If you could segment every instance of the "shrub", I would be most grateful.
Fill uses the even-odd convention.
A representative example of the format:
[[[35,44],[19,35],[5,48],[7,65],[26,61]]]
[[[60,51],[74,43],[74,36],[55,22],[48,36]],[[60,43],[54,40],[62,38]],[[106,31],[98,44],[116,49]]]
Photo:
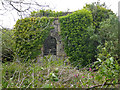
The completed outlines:
[[[91,62],[91,61],[94,57],[95,53],[94,50],[94,46],[91,42],[89,38],[90,37],[88,32],[89,32],[88,28],[91,24],[92,25],[93,20],[91,12],[85,9],[84,9],[76,11],[72,14],[65,16],[64,16],[60,18],[60,22],[61,32],[62,40],[64,43],[64,49],[66,53],[70,58],[70,61],[76,61],[78,65],[78,61],[80,60],[80,64],[83,66],[84,66]]]
[[[115,16],[117,15],[110,15],[110,17],[106,20],[100,23],[100,29],[99,27],[98,35],[99,43],[102,43],[100,45],[106,46],[105,45],[105,41],[106,41],[108,45],[106,49],[107,49],[110,54],[115,57],[117,55],[118,45],[118,17]]]
[[[115,16],[117,15],[110,15],[109,18],[104,21],[101,22],[99,26],[99,29],[97,30],[98,32],[97,33],[93,33],[93,36],[91,33],[91,37],[90,37],[92,41],[97,41],[99,43],[98,47],[104,47],[105,46],[105,42],[107,42],[108,46],[106,48],[107,52],[109,52],[109,54],[110,54],[115,58],[117,59],[118,55],[117,56],[118,52],[117,53],[118,49],[118,17]],[[89,29],[94,31],[92,27]],[[101,51],[97,50],[97,54],[98,53]]]
[[[45,39],[46,39],[49,34],[49,32],[52,28],[52,26],[50,26],[53,19],[52,18],[50,19],[46,17],[41,17],[43,18],[37,17],[39,18],[30,17],[32,18],[27,18],[19,20],[17,22],[14,29],[15,29],[15,34],[14,34],[16,41],[16,51],[17,55],[21,58],[23,58],[27,60],[29,59],[33,59],[37,56],[40,55],[41,51],[41,48]]]
[[[14,48],[14,39],[12,37],[13,33],[14,34],[13,30],[6,29],[2,29],[2,62],[11,61],[13,61],[14,57],[13,46]]]
[[[91,11],[93,19],[93,23],[95,27],[95,29],[99,28],[99,26],[100,22],[105,20],[105,19],[109,18],[109,15],[113,15],[114,14],[110,9],[106,9],[107,5],[106,7],[105,2],[104,4],[100,4],[100,2],[96,2],[98,3],[86,4],[86,6],[84,6],[84,8],[90,11]]]
[[[99,53],[97,57],[97,60],[99,60],[94,63],[96,68],[99,68],[98,73],[97,77],[96,75],[96,80],[100,81],[101,79],[102,81],[102,77],[100,76],[105,76],[105,81],[103,82],[107,83],[111,83],[109,82],[113,83],[110,85],[114,85],[118,83],[119,83],[120,79],[120,75],[119,77],[120,73],[120,67],[117,61],[111,54],[107,49],[109,46],[107,43],[109,42],[106,42],[104,47],[102,47],[102,46],[98,48],[100,52]]]
[[[99,40],[97,41],[100,43],[98,47],[97,46],[98,53],[97,51],[97,56],[96,56],[98,61],[94,62],[95,66],[98,70],[98,74],[96,78],[96,79],[100,81],[102,78],[103,75],[105,77],[105,81],[104,81],[106,85],[110,83],[112,84],[110,85],[113,85],[118,84],[120,80],[119,79],[120,70],[118,58],[118,51],[117,53],[118,49],[118,17],[115,15],[110,15],[109,18],[104,21],[101,22],[99,26],[98,33],[95,34],[91,37],[95,37],[93,39]]]
[[[86,6],[84,6],[84,8],[90,11],[91,11],[93,19],[93,24],[94,28],[93,26],[94,32],[94,34],[95,38],[96,38],[99,31],[97,30],[100,28],[100,24],[103,20],[104,21],[110,17],[110,15],[114,15],[114,13],[110,10],[106,8],[108,6],[106,6],[104,2],[104,4],[100,4],[100,2],[96,2],[98,3],[86,4]],[[96,49],[97,52],[97,46],[100,44],[98,39],[97,39],[93,41],[94,46]]]

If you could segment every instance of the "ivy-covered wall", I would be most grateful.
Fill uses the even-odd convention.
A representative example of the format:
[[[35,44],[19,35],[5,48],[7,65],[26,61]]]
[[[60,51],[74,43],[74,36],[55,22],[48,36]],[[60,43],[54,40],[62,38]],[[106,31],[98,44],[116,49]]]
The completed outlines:
[[[98,35],[95,33],[98,33],[99,27],[100,22],[108,18],[109,18],[109,14],[112,14],[112,12],[99,5],[97,5],[95,6],[94,4],[90,5],[88,4],[81,10],[76,11],[72,13],[57,12],[50,10],[45,10],[47,11],[41,10],[37,12],[36,11],[32,12],[30,17],[24,19],[18,20],[16,24],[14,29],[16,31],[14,35],[16,38],[16,53],[22,58],[26,57],[27,58],[29,59],[30,58],[32,59],[41,54],[41,49],[43,46],[45,39],[49,36],[54,36],[57,41],[57,54],[55,55],[60,55],[59,51],[60,52],[63,53],[63,48],[68,57],[70,57],[70,60],[71,62],[76,61],[77,65],[79,61],[80,66],[84,66],[94,61],[95,61],[95,56],[97,52],[97,47],[99,44],[97,38],[95,41],[95,35]],[[52,24],[55,22],[57,21],[57,25]],[[61,40],[62,38],[62,43],[60,46]],[[56,20],[57,19],[59,19],[59,22]],[[97,41],[97,45],[96,43]]]
[[[79,60],[80,62],[80,64],[84,66],[91,62],[90,60],[93,59],[95,54],[94,53],[94,48],[93,50],[94,45],[90,44],[91,42],[89,38],[90,37],[88,31],[87,27],[88,28],[91,24],[92,25],[93,20],[92,16],[91,11],[89,11],[86,9],[81,9],[83,10],[79,10],[75,12],[72,12],[74,13],[66,16],[64,16],[59,19],[60,21],[61,32],[62,40],[64,44],[64,49],[66,53],[70,58],[70,61],[76,61],[77,64]]]
[[[35,58],[37,56],[40,54],[41,54],[41,48],[43,45],[44,41],[48,36],[50,32],[50,31],[53,27],[52,28],[51,23],[54,21],[52,20],[54,19],[45,17],[39,18],[41,17],[34,18],[36,17],[30,17],[32,18],[27,18],[19,20],[17,22],[14,29],[15,29],[15,33],[14,34],[16,41],[16,47],[15,51],[17,54],[18,55],[22,58],[25,58],[26,60]]]

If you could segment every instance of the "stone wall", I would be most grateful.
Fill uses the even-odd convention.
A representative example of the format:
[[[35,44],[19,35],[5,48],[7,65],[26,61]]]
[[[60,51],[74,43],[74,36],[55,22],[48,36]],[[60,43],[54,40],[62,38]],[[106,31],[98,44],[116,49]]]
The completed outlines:
[[[60,24],[58,20],[58,18],[55,18],[52,24],[53,27],[54,25],[54,29],[51,30],[50,33],[49,37],[52,37],[56,39],[56,56],[59,57],[66,57],[66,53],[65,55],[63,44],[61,40],[61,36],[59,35],[60,29]],[[44,44],[42,49],[41,47],[42,54],[39,56],[45,56],[44,53]]]

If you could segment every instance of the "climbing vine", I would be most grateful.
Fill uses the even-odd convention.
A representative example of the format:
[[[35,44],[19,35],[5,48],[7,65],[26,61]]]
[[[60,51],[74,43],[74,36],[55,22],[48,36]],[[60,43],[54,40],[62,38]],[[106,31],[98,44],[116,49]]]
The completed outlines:
[[[51,17],[58,17],[63,16],[68,14],[68,12],[64,12],[60,11],[59,13],[57,10],[57,12],[50,10],[38,10],[40,11],[35,11],[31,12],[31,15],[29,16],[34,17],[44,17],[42,16]]]
[[[42,17],[43,18],[37,17],[38,18],[30,17],[32,18],[27,18],[19,20],[17,22],[14,29],[15,29],[15,33],[14,35],[16,39],[16,50],[17,56],[18,54],[21,58],[25,58],[26,60],[35,58],[37,56],[41,53],[41,50],[40,50],[44,41],[47,37],[49,34],[50,29],[54,28],[51,26],[50,26],[53,20],[52,18]]]
[[[76,11],[72,14],[65,16],[61,17],[60,20],[61,33],[62,39],[64,43],[64,48],[66,53],[70,58],[71,61],[76,61],[77,63],[78,64],[77,60],[78,62],[80,59],[80,63],[83,67],[84,66],[92,61],[89,59],[93,59],[94,57],[94,47],[91,43],[90,39],[88,38],[90,37],[88,33],[88,29],[87,28],[91,25],[92,25],[93,20],[91,12],[85,9],[84,9]]]

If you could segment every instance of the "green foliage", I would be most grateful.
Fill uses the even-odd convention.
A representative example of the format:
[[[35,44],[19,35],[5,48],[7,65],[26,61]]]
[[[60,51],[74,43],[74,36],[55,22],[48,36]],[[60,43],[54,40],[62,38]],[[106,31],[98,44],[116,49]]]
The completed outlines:
[[[120,77],[119,78],[120,72],[120,67],[117,61],[111,54],[107,49],[109,46],[106,41],[105,46],[105,47],[100,46],[102,47],[98,46],[100,47],[98,48],[100,52],[99,53],[97,59],[99,61],[95,62],[95,67],[98,68],[99,68],[98,73],[97,77],[96,75],[96,80],[100,81],[101,79],[102,81],[102,77],[99,76],[104,76],[105,77],[105,81],[106,83],[111,82],[114,84],[118,83],[118,81]],[[99,63],[98,65],[96,64]]]
[[[51,62],[52,66],[51,64],[50,68],[48,63],[46,63],[46,60],[42,60],[42,62],[38,64],[38,63],[27,62],[25,63],[15,63],[17,62],[9,63],[3,63],[2,80],[2,88],[90,88],[95,86],[99,88],[99,87],[104,86],[105,88],[106,84],[104,84],[108,78],[107,76],[105,80],[105,78],[104,74],[101,74],[97,72],[92,72],[94,71],[90,68],[88,72],[86,68],[83,68],[78,71],[71,67],[71,65],[63,65],[63,60],[59,60],[55,62],[48,61]],[[56,74],[54,71],[57,67],[59,70],[58,74],[57,72]],[[117,80],[116,83],[118,82]],[[61,61],[61,65],[60,63]],[[41,68],[42,66],[42,70]],[[110,71],[109,73],[111,73]],[[114,85],[116,84],[112,84]],[[116,86],[112,86],[114,87]]]
[[[49,84],[45,84],[44,86],[43,84],[43,88],[53,88],[53,86]]]
[[[52,81],[58,81],[59,80],[56,74],[52,72],[51,72],[49,76],[49,79]]]
[[[98,32],[96,33],[92,33],[90,38],[93,42],[97,41],[99,43],[98,48],[104,47],[105,45],[106,43],[107,45],[106,50],[108,50],[106,51],[110,53],[108,54],[110,54],[115,58],[119,57],[117,56],[118,44],[118,17],[117,17],[114,15],[110,15],[109,18],[104,21],[101,22],[99,26]],[[96,30],[92,27],[88,29],[91,31],[95,31]],[[97,50],[97,53],[99,53],[99,50]]]
[[[2,29],[2,62],[9,61],[13,61],[14,57],[14,52],[13,51],[14,47],[13,49],[14,45],[14,41],[15,42],[13,38],[12,37],[13,33],[14,35],[14,31],[12,30],[6,29]]]
[[[118,43],[118,17],[117,17],[114,15],[110,15],[109,19],[106,20],[100,23],[100,27],[97,35],[98,36],[98,40],[100,44],[100,45],[105,46],[105,44],[108,44],[106,48],[108,50],[106,51],[110,53],[109,54],[113,55],[112,56],[117,58]],[[105,43],[106,40],[107,43]]]
[[[15,29],[15,33],[14,35],[16,39],[16,52],[18,56],[19,54],[20,58],[23,58],[27,60],[31,58],[32,59],[39,55],[40,55],[41,51],[41,48],[45,39],[46,39],[49,34],[49,32],[53,27],[50,26],[53,20],[51,17],[51,19],[46,17],[41,17],[43,18],[37,17],[39,18],[30,17],[32,18],[27,18],[19,20],[17,22],[14,29]]]
[[[50,10],[38,10],[40,11],[35,11],[31,12],[31,15],[29,16],[34,17],[44,17],[42,16],[51,17],[58,17],[66,15],[67,13],[60,11],[61,12],[57,12]]]
[[[100,2],[96,2],[98,3],[86,4],[87,5],[83,7],[85,8],[92,12],[93,19],[93,23],[95,27],[95,28],[99,28],[99,26],[100,22],[105,20],[106,19],[110,17],[108,16],[113,14],[113,12],[111,10],[107,9],[106,8],[105,2],[104,4],[100,4]]]
[[[80,64],[83,66],[84,66],[91,62],[91,61],[89,60],[94,58],[95,51],[94,53],[94,46],[92,45],[90,39],[89,41],[89,37],[90,37],[88,32],[89,32],[88,28],[91,24],[92,26],[92,21],[93,21],[91,12],[85,9],[84,9],[76,11],[72,14],[65,16],[61,17],[60,19],[61,33],[62,39],[64,43],[64,48],[66,53],[70,58],[71,61],[76,61],[80,60]],[[77,63],[78,65],[78,62]]]
[[[52,84],[46,81],[48,80],[49,78],[50,82],[58,81],[58,74],[59,76],[58,72],[52,73],[52,71],[56,70],[59,67],[63,66],[63,60],[59,59],[58,60],[54,62],[53,60],[48,60],[52,57],[50,56],[51,57],[46,57],[41,60],[41,63],[32,63],[35,62],[31,60],[29,63],[29,61],[24,63],[25,62],[21,63],[14,62],[10,63],[4,63],[2,64],[3,68],[2,73],[2,88],[36,88],[34,87],[38,88],[43,87],[45,88],[49,87],[49,88],[52,87],[54,86],[50,85],[50,87],[49,86],[48,84]],[[51,72],[49,72],[50,70]]]
[[[98,68],[98,74],[95,78],[96,80],[101,81],[102,81],[103,75],[105,79],[103,83],[110,83],[114,84],[118,83],[119,76],[120,72],[120,68],[118,62],[118,57],[117,53],[118,49],[118,17],[115,15],[109,15],[109,18],[99,23],[99,28],[97,29],[97,33],[92,33],[94,34],[90,36],[92,37],[90,37],[92,41],[96,41],[100,44],[97,47],[97,55],[96,57],[98,61],[94,62],[94,66],[95,66],[97,70]],[[91,30],[95,30],[92,26],[91,29]]]
[[[96,4],[96,2],[91,4],[86,4],[86,6],[84,6],[84,8],[90,11],[91,11],[93,19],[93,24],[92,29],[94,29],[94,32],[92,36],[91,34],[91,38],[94,38],[93,42],[92,40],[91,40],[94,46],[94,49],[95,47],[97,52],[97,46],[102,43],[99,43],[99,39],[97,38],[99,35],[98,31],[99,33],[98,29],[100,28],[100,24],[103,20],[104,21],[110,17],[110,15],[115,15],[112,11],[106,8],[108,6],[106,6],[104,2],[104,4],[100,4],[99,0]]]
[[[93,19],[89,20],[90,19],[86,18],[86,14],[84,15],[85,12],[81,13],[78,14],[80,15],[76,15],[73,13],[73,18],[71,13],[71,15],[69,15],[65,16],[61,18],[60,17],[61,29],[61,34],[63,39],[65,50],[65,51],[69,57],[70,56],[71,61],[77,60],[75,61],[78,61],[79,59],[83,66],[86,65],[91,62],[95,61],[94,55],[95,56],[97,52],[97,46],[102,43],[100,43],[98,38],[99,36],[100,40],[103,40],[102,34],[99,33],[99,30],[101,30],[103,32],[105,31],[103,30],[100,27],[101,22],[109,18],[111,16],[109,15],[114,15],[112,11],[107,9],[106,9],[105,5],[100,5],[99,2],[97,4],[93,3],[94,4],[86,4],[86,5],[83,10],[87,9],[87,10],[91,11],[90,15],[91,15]],[[82,20],[81,18],[77,18],[75,17],[80,17],[81,14]],[[89,22],[85,22],[85,20],[87,21]],[[105,34],[107,34],[107,33],[103,33]],[[74,17],[74,21],[73,19]],[[94,24],[91,24],[92,23]]]
[[[20,60],[31,60],[25,63],[18,62],[20,63],[15,62],[9,63],[3,63],[2,78],[2,88],[33,88],[37,87],[48,88],[64,88],[68,87],[73,88],[86,88],[103,87],[111,85],[113,86],[109,88],[116,87],[120,82],[120,67],[117,60],[118,56],[117,54],[118,40],[118,17],[115,16],[111,10],[107,10],[103,5],[92,3],[94,4],[87,4],[84,8],[66,16],[63,15],[66,13],[61,12],[57,12],[49,10],[41,10],[37,12],[32,12],[31,15],[32,17],[19,20],[17,22],[14,29],[10,31],[5,29],[2,33],[2,47],[3,51],[2,55],[10,56],[11,59],[13,59],[13,53],[9,52],[14,50],[14,54],[19,56],[23,59]],[[60,20],[61,32],[62,40],[64,44],[64,48],[66,53],[70,58],[71,64],[67,65],[65,63],[69,62],[68,58],[66,61],[58,59],[56,60],[51,60],[53,59],[51,55],[46,56],[42,60],[40,57],[39,62],[41,63],[36,63],[32,60],[41,53],[40,50],[42,46],[44,41],[47,37],[49,35],[49,31],[52,29],[51,24],[53,20],[52,18],[46,18],[49,17],[58,17],[61,16],[59,20]],[[94,68],[89,68],[89,72],[85,67],[79,70],[75,70],[71,65],[75,64],[76,65],[86,66],[86,67],[91,65],[86,65],[94,61],[94,56],[96,55],[97,60],[92,67],[95,67],[98,71],[94,72]],[[46,15],[47,17],[42,17]],[[95,54],[97,50],[97,55]],[[11,36],[14,34],[14,37]],[[7,59],[9,58],[3,57]]]

